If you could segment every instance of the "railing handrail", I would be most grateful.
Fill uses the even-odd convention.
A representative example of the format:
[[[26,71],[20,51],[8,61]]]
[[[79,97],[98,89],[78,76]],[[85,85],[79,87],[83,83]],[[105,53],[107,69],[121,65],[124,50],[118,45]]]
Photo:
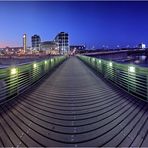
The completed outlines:
[[[94,58],[98,60],[100,59],[102,61],[107,62],[111,62],[118,65],[125,67],[133,66],[137,69],[143,70],[148,72],[148,67],[141,66],[130,63],[121,63],[108,59],[110,60],[105,59],[107,60],[100,58],[93,57],[87,56],[82,55],[85,57]],[[79,56],[79,55],[78,54],[78,56]]]
[[[50,59],[56,57],[54,56],[49,56],[51,57],[47,57],[43,59],[35,59],[31,61],[27,62],[20,63],[16,64],[2,65],[4,67],[0,67],[0,69],[3,69],[16,66],[20,66],[30,64],[34,62],[41,62],[41,61]],[[58,57],[63,57],[61,56],[55,56]]]
[[[58,56],[47,59],[46,59],[39,61],[34,61],[30,63],[25,63],[17,65],[10,66],[6,68],[0,69],[0,103],[7,99],[7,100],[14,97],[15,96],[19,95],[21,93],[29,87],[31,86],[42,77],[47,73],[53,69],[55,67],[64,61],[67,58],[64,56]]]
[[[114,61],[109,60],[109,61],[102,59],[93,57],[78,55],[78,56],[81,60],[85,62],[101,74],[107,79],[114,83],[128,92],[137,97],[148,101],[148,68],[144,67],[142,67],[132,64],[126,64],[118,63]]]

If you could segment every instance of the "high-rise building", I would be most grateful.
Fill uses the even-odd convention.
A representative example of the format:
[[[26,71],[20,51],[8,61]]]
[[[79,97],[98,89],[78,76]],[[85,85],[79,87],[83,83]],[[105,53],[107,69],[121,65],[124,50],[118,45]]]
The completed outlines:
[[[26,52],[27,46],[27,40],[26,42],[27,38],[26,40],[26,34],[24,34],[23,37],[23,46],[24,54]]]
[[[38,49],[40,49],[41,39],[39,35],[35,35],[31,37],[32,44],[32,48],[40,50]]]
[[[58,43],[59,51],[60,54],[68,54],[69,50],[69,43],[68,39],[69,41],[68,37],[68,33],[62,32],[61,32],[55,37],[55,41]]]

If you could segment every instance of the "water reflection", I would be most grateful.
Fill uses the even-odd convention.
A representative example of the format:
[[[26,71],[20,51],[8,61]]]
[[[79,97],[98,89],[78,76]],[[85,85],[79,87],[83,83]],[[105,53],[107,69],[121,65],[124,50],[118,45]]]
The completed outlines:
[[[126,64],[130,63],[128,64],[134,64],[142,66],[144,66],[148,67],[148,56],[143,55],[139,56],[135,56],[131,55],[133,56],[127,56],[126,58],[115,60],[116,61],[122,63],[128,63]]]

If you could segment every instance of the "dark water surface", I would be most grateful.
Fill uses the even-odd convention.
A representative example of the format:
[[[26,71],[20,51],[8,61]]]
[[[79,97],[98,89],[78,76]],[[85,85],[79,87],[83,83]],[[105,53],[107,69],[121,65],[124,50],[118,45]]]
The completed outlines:
[[[120,56],[114,57],[105,58],[107,57],[102,57],[94,56],[97,58],[101,58],[105,60],[110,60],[120,63],[121,63],[125,64],[123,63],[128,64],[133,64],[144,67],[148,67],[148,56],[143,55],[139,56],[135,56],[131,55],[133,56],[128,56],[124,57],[126,56],[120,57],[122,56],[118,57]]]
[[[141,56],[128,56],[127,58],[114,60],[113,58],[113,60],[120,63],[133,64],[138,65],[144,67],[148,67],[148,56],[143,55]]]

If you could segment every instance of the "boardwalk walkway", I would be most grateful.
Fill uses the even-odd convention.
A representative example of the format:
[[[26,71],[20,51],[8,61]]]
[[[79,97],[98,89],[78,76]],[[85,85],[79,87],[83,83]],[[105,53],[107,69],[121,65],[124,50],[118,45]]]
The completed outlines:
[[[19,147],[28,146],[53,146],[57,147],[62,146],[78,147],[81,146],[122,146],[126,147],[129,146],[144,146],[148,147],[148,105],[141,101],[132,97],[116,88],[113,88],[96,75],[85,65],[78,59],[73,56],[66,61],[47,78],[43,80],[43,82],[34,87],[26,93],[22,94],[14,100],[0,107],[0,146],[6,146],[10,147],[15,146]]]

